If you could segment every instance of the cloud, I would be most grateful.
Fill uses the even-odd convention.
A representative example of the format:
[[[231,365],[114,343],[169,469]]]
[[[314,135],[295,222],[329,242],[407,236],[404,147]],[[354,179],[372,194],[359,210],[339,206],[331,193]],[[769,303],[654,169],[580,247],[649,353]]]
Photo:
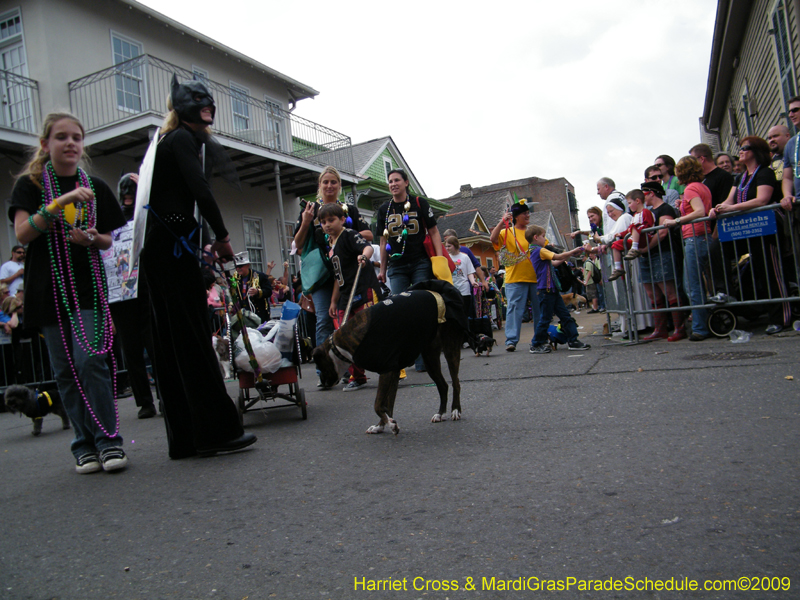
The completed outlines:
[[[309,0],[301,5],[239,1],[236,11],[197,11],[196,4],[178,0],[148,0],[144,3],[322,92],[318,98],[301,102],[295,113],[348,135],[356,143],[391,134],[428,194],[440,199],[456,193],[463,182],[481,186],[527,176],[565,177],[574,184],[582,212],[597,201],[595,183],[600,176],[611,176],[624,191],[640,184],[643,170],[660,153],[680,157],[700,139],[698,122],[703,106],[716,3],[679,0],[672,2],[613,0],[607,1],[467,3],[416,1],[386,6],[368,2],[342,2],[333,9],[329,2]]]

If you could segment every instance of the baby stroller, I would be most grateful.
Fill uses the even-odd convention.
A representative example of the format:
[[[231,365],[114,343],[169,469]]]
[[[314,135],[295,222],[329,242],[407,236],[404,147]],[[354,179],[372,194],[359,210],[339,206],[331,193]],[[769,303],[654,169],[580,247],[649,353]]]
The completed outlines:
[[[739,318],[743,318],[749,321],[754,321],[766,315],[775,305],[771,303],[738,304],[738,303],[765,299],[770,297],[768,275],[759,271],[764,271],[764,265],[753,264],[753,259],[750,254],[744,254],[739,259],[731,283],[730,296],[731,301],[737,303],[729,305],[722,303],[715,308],[711,309],[707,323],[710,331],[714,336],[722,338],[727,337],[737,326]],[[776,297],[774,289],[772,297]]]

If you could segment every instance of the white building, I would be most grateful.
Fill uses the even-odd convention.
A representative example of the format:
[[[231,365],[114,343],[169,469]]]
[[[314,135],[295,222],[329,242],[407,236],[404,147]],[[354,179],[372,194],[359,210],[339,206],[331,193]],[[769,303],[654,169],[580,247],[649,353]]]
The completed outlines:
[[[203,78],[214,96],[217,107],[214,131],[234,162],[241,182],[241,193],[215,177],[211,182],[236,251],[247,250],[259,271],[270,259],[279,264],[287,258],[294,222],[299,211],[297,197],[316,191],[316,180],[326,160],[335,160],[346,185],[355,183],[350,137],[292,114],[298,101],[318,95],[317,91],[132,0],[0,0],[0,83],[4,100],[0,120],[0,185],[7,209],[15,174],[26,161],[26,149],[37,145],[43,115],[67,109],[82,121],[92,162],[89,171],[103,178],[114,190],[121,173],[137,171],[150,137],[163,120],[173,72],[181,79]],[[11,222],[0,228],[0,248],[10,248],[16,242]],[[0,259],[7,260],[7,251],[0,253]]]

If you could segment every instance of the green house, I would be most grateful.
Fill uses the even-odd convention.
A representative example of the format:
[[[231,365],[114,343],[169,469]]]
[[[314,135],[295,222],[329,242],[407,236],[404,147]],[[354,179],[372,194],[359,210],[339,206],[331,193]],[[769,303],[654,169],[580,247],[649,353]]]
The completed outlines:
[[[345,187],[344,192],[347,204],[355,204],[362,215],[370,224],[375,231],[374,218],[378,208],[391,198],[388,186],[388,174],[392,169],[399,168],[405,171],[409,179],[409,195],[424,197],[431,206],[437,218],[450,210],[451,206],[427,196],[424,190],[390,136],[351,145],[355,174],[359,180],[354,184]],[[307,196],[306,200],[313,200],[315,196]]]

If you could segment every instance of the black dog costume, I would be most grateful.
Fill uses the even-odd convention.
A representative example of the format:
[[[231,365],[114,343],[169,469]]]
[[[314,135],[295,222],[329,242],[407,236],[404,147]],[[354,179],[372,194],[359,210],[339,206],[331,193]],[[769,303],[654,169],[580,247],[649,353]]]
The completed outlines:
[[[42,430],[43,417],[51,413],[61,416],[63,430],[70,429],[70,424],[58,392],[56,389],[40,392],[21,385],[11,385],[6,389],[4,400],[7,407],[12,414],[19,412],[32,419],[33,423],[32,435],[39,436]]]
[[[440,422],[446,410],[448,387],[442,374],[440,356],[444,353],[453,383],[453,394],[451,420],[459,420],[461,416],[459,370],[461,346],[466,338],[475,343],[474,336],[470,335],[461,297],[457,289],[450,284],[442,281],[431,280],[414,285],[407,291],[391,297],[356,314],[314,351],[314,359],[319,369],[322,383],[327,386],[334,385],[351,363],[380,374],[374,409],[381,420],[378,425],[369,428],[366,433],[381,433],[387,424],[396,435],[400,430],[392,415],[398,386],[400,370],[414,363],[416,357],[421,353],[428,373],[437,387],[440,397],[439,411],[432,417],[432,422]]]

